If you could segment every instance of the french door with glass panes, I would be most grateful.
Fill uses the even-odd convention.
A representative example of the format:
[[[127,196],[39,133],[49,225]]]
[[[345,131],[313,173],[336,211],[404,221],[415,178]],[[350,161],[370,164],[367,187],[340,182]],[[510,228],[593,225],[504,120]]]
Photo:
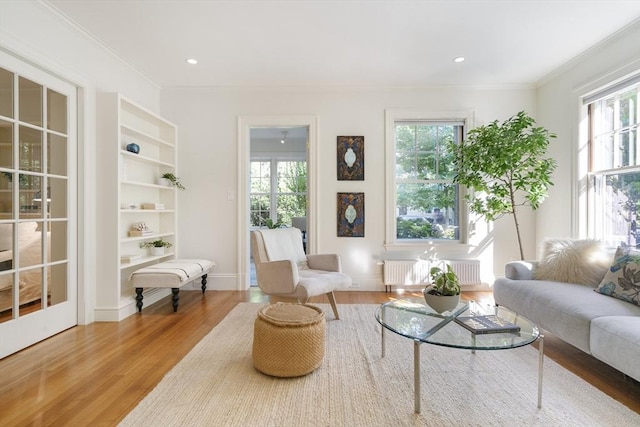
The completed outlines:
[[[77,324],[76,205],[76,88],[71,85],[4,52],[0,52],[0,358],[40,341]]]

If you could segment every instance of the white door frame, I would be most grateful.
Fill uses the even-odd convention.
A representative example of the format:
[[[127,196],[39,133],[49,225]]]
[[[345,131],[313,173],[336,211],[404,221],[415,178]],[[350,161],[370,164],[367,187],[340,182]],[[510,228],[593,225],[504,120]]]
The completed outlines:
[[[307,226],[308,232],[307,251],[312,254],[316,252],[316,219],[315,210],[317,198],[317,156],[318,126],[319,120],[317,116],[239,116],[238,121],[238,145],[237,210],[238,215],[237,238],[238,243],[237,264],[238,275],[236,289],[241,290],[247,290],[250,286],[250,265],[249,261],[250,247],[250,237],[249,233],[250,221],[250,206],[249,201],[250,187],[249,183],[250,159],[250,129],[260,127],[308,127],[307,156]]]

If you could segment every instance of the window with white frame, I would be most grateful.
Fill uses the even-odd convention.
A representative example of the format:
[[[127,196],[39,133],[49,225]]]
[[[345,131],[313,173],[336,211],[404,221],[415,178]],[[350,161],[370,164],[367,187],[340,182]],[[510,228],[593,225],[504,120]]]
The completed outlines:
[[[621,244],[640,247],[640,234],[637,227],[638,215],[640,211],[640,140],[638,133],[640,110],[640,75],[585,98],[584,102],[587,108],[589,152],[589,193],[588,200],[590,219],[589,234],[593,237],[605,241],[609,247],[615,247]]]
[[[387,171],[388,218],[387,227],[387,242],[401,244],[423,244],[428,241],[455,242],[461,241],[461,197],[459,186],[453,182],[455,173],[452,154],[448,148],[449,143],[459,143],[463,140],[467,117],[451,113],[451,115],[414,112],[387,112],[387,127],[391,131],[387,133],[387,161],[394,166]]]
[[[293,217],[305,217],[307,204],[307,172],[306,161],[298,160],[269,158],[271,159],[251,160],[251,185],[250,198],[251,214],[251,227],[262,227],[279,223],[290,225]]]

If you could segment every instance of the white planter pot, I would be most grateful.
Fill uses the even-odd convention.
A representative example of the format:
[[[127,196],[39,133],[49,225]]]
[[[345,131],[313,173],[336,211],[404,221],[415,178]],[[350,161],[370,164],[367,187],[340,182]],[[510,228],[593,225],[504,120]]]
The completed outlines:
[[[432,309],[438,313],[442,313],[446,311],[451,311],[458,305],[459,301],[460,295],[451,296],[447,296],[435,295],[429,293],[431,286],[427,286],[423,291],[423,294],[426,302]]]
[[[159,256],[164,255],[165,251],[165,247],[152,247],[152,254],[155,256]]]
[[[158,185],[167,186],[171,186],[172,184],[172,183],[169,179],[165,178],[159,178],[158,181]]]

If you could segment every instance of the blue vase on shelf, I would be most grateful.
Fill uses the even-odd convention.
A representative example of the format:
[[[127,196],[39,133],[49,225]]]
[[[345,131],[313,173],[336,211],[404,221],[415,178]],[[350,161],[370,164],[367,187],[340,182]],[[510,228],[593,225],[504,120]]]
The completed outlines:
[[[134,143],[130,143],[126,146],[126,150],[135,154],[139,154],[140,150],[140,148],[138,144]]]

